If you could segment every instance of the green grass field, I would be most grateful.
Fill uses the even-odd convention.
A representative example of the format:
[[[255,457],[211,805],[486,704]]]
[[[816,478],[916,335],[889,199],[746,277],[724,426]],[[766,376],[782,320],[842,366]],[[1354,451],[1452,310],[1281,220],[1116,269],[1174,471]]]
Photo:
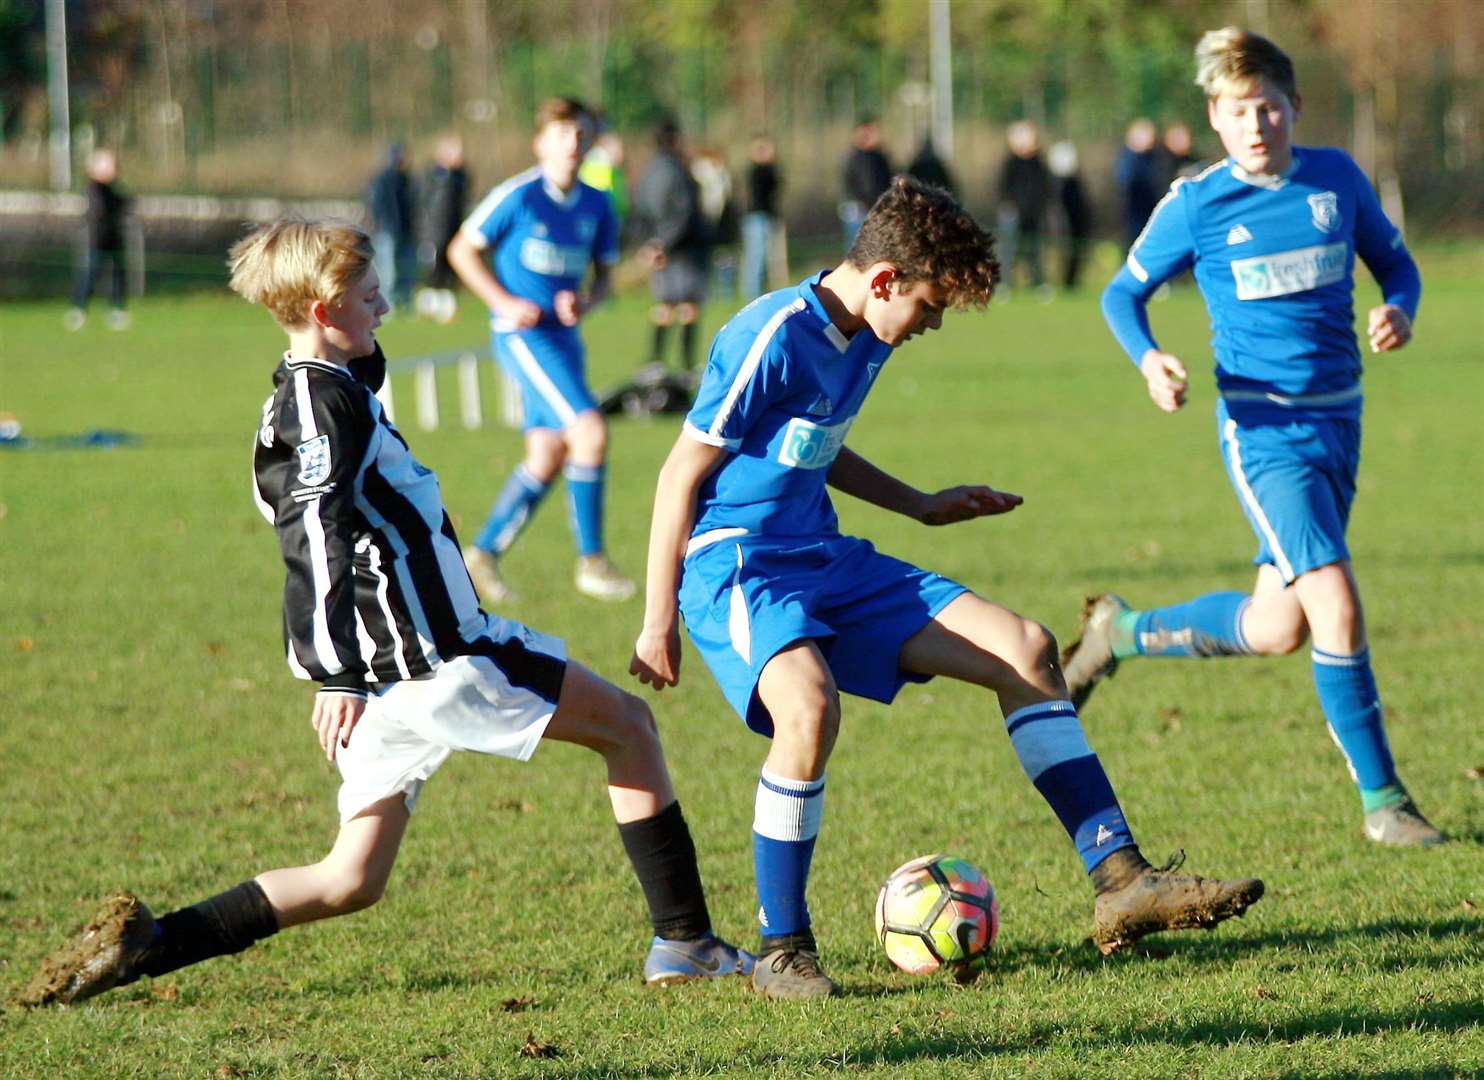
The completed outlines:
[[[16,1077],[574,1077],[826,1073],[926,1076],[1434,1076],[1484,1073],[1484,792],[1477,698],[1484,647],[1484,514],[1479,507],[1483,257],[1463,249],[1424,258],[1427,294],[1415,344],[1369,364],[1365,457],[1351,534],[1394,751],[1420,803],[1458,842],[1428,853],[1383,851],[1361,840],[1358,802],[1314,700],[1307,658],[1128,665],[1092,702],[1085,723],[1150,858],[1185,848],[1191,870],[1264,876],[1269,894],[1247,917],[1206,934],[1169,935],[1107,960],[1090,947],[1091,894],[1068,840],[1017,765],[991,698],[945,681],[907,689],[891,709],[849,698],[810,893],[818,934],[845,996],[805,1008],[768,1005],[734,982],[651,993],[637,979],[649,930],[607,809],[597,757],[553,744],[527,765],[458,756],[427,786],[385,902],[360,916],[287,932],[248,952],[65,1009],[0,1012],[0,1074]],[[125,885],[165,911],[274,867],[318,859],[334,836],[336,779],[306,725],[312,695],[280,659],[278,549],[250,499],[248,445],[283,342],[265,314],[218,295],[139,303],[131,332],[60,332],[60,304],[9,305],[0,324],[0,403],[36,438],[114,427],[142,437],[123,449],[0,451],[0,753],[6,779],[0,822],[0,995],[9,996],[107,891]],[[1141,606],[1250,583],[1252,542],[1216,454],[1204,311],[1191,288],[1152,310],[1157,331],[1200,372],[1184,414],[1160,415],[1102,326],[1093,295],[961,315],[893,359],[852,433],[852,447],[921,487],[983,480],[1028,497],[1014,515],[936,530],[842,501],[842,525],[1072,636],[1083,592],[1113,588]],[[699,849],[719,931],[744,942],[755,935],[749,825],[763,743],[737,723],[693,654],[678,689],[652,698]],[[970,988],[894,973],[873,941],[870,911],[880,880],[905,858],[944,848],[986,867],[1002,901],[1003,929],[986,975]],[[642,607],[582,601],[569,588],[571,546],[562,506],[553,501],[506,563],[521,598],[504,613],[566,638],[572,653],[621,683]],[[470,535],[521,447],[507,428],[417,430],[410,379],[397,382],[400,423],[419,458],[437,470],[458,527]],[[615,560],[641,573],[655,471],[679,427],[675,418],[614,425],[608,527]],[[587,330],[595,385],[617,380],[648,348],[639,297],[596,313]],[[482,317],[468,306],[451,328],[394,320],[381,335],[394,358],[482,340]],[[451,371],[444,383],[444,417],[457,416]],[[529,1036],[556,1056],[523,1055]]]

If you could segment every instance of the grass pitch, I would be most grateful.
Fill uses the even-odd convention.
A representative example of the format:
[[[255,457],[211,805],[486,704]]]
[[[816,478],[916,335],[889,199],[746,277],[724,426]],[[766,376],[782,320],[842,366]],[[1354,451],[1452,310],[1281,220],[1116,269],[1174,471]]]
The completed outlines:
[[[6,1076],[455,1077],[854,1073],[909,1076],[1470,1075],[1484,1068],[1484,786],[1476,700],[1484,641],[1484,535],[1477,431],[1484,381],[1477,355],[1484,259],[1442,250],[1423,260],[1426,293],[1417,342],[1397,355],[1368,359],[1365,457],[1351,535],[1391,737],[1405,780],[1455,844],[1433,852],[1387,852],[1361,841],[1358,802],[1314,700],[1307,658],[1129,664],[1091,702],[1085,723],[1151,859],[1182,847],[1200,873],[1263,875],[1269,894],[1248,916],[1209,933],[1172,934],[1105,961],[1090,947],[1091,893],[1065,835],[1018,767],[991,698],[947,681],[907,689],[891,710],[849,698],[810,895],[827,965],[846,995],[808,1008],[769,1005],[734,983],[649,992],[637,980],[648,932],[591,754],[553,744],[527,764],[456,756],[426,789],[385,902],[362,915],[287,932],[244,954],[136,985],[72,1009],[0,1013],[0,1073]],[[141,437],[120,449],[0,451],[0,757],[7,775],[0,824],[0,992],[8,996],[111,888],[127,886],[164,911],[273,867],[317,859],[335,835],[335,779],[306,726],[312,690],[290,678],[279,653],[279,555],[249,496],[249,444],[283,341],[264,314],[227,298],[141,302],[131,332],[60,332],[61,305],[9,305],[0,330],[0,405],[38,439],[112,427]],[[893,358],[852,433],[852,447],[921,487],[984,480],[1028,497],[1012,516],[933,530],[841,498],[842,525],[1072,635],[1083,592],[1114,588],[1141,607],[1250,583],[1252,541],[1217,457],[1203,306],[1191,287],[1152,309],[1157,331],[1197,371],[1189,409],[1160,415],[1103,327],[1092,295],[959,316]],[[763,743],[734,720],[695,655],[687,655],[681,687],[653,698],[722,934],[754,938],[749,825]],[[949,849],[983,866],[997,887],[1005,921],[987,974],[970,988],[895,973],[872,940],[870,912],[879,881],[908,856]],[[570,590],[572,543],[555,499],[505,564],[521,597],[505,613],[567,638],[572,654],[621,683],[642,607],[585,602]],[[462,535],[471,535],[521,446],[504,428],[418,430],[410,378],[397,379],[399,421],[420,459],[436,469]],[[655,472],[679,425],[674,419],[614,424],[608,531],[615,560],[641,574]],[[587,329],[595,385],[618,380],[647,350],[642,300],[632,297],[595,314]],[[481,341],[483,318],[469,305],[451,328],[395,320],[381,334],[393,358]],[[457,416],[452,372],[443,381],[445,417]]]

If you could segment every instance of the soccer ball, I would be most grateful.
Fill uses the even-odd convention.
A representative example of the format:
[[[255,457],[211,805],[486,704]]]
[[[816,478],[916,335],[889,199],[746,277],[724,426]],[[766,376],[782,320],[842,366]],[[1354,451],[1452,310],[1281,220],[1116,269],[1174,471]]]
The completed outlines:
[[[908,973],[925,974],[945,968],[961,968],[987,952],[996,938],[999,921],[998,903],[992,885],[980,870],[965,860],[940,853],[915,859],[894,870],[879,892],[875,910],[875,925],[878,938],[892,963]]]

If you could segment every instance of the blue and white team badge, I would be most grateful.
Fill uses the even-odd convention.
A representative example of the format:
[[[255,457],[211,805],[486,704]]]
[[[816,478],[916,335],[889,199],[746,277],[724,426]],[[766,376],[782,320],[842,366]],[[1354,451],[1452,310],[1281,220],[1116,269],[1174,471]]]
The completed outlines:
[[[1308,195],[1307,200],[1311,210],[1313,223],[1321,232],[1332,233],[1340,226],[1341,219],[1336,192],[1326,191]]]
[[[328,435],[322,435],[298,445],[296,450],[299,460],[299,468],[298,479],[300,483],[311,487],[320,485],[329,477],[331,469],[331,457],[330,444]]]

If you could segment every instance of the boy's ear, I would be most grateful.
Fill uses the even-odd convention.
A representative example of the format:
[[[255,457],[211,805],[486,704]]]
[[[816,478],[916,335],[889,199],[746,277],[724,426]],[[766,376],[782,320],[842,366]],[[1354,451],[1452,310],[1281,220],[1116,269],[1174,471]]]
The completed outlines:
[[[332,324],[328,307],[322,299],[313,299],[308,306],[308,313],[311,321],[321,328],[329,328]]]
[[[884,266],[873,275],[870,281],[870,290],[872,295],[881,300],[889,300],[891,296],[891,284],[898,276],[898,272],[894,267]]]

